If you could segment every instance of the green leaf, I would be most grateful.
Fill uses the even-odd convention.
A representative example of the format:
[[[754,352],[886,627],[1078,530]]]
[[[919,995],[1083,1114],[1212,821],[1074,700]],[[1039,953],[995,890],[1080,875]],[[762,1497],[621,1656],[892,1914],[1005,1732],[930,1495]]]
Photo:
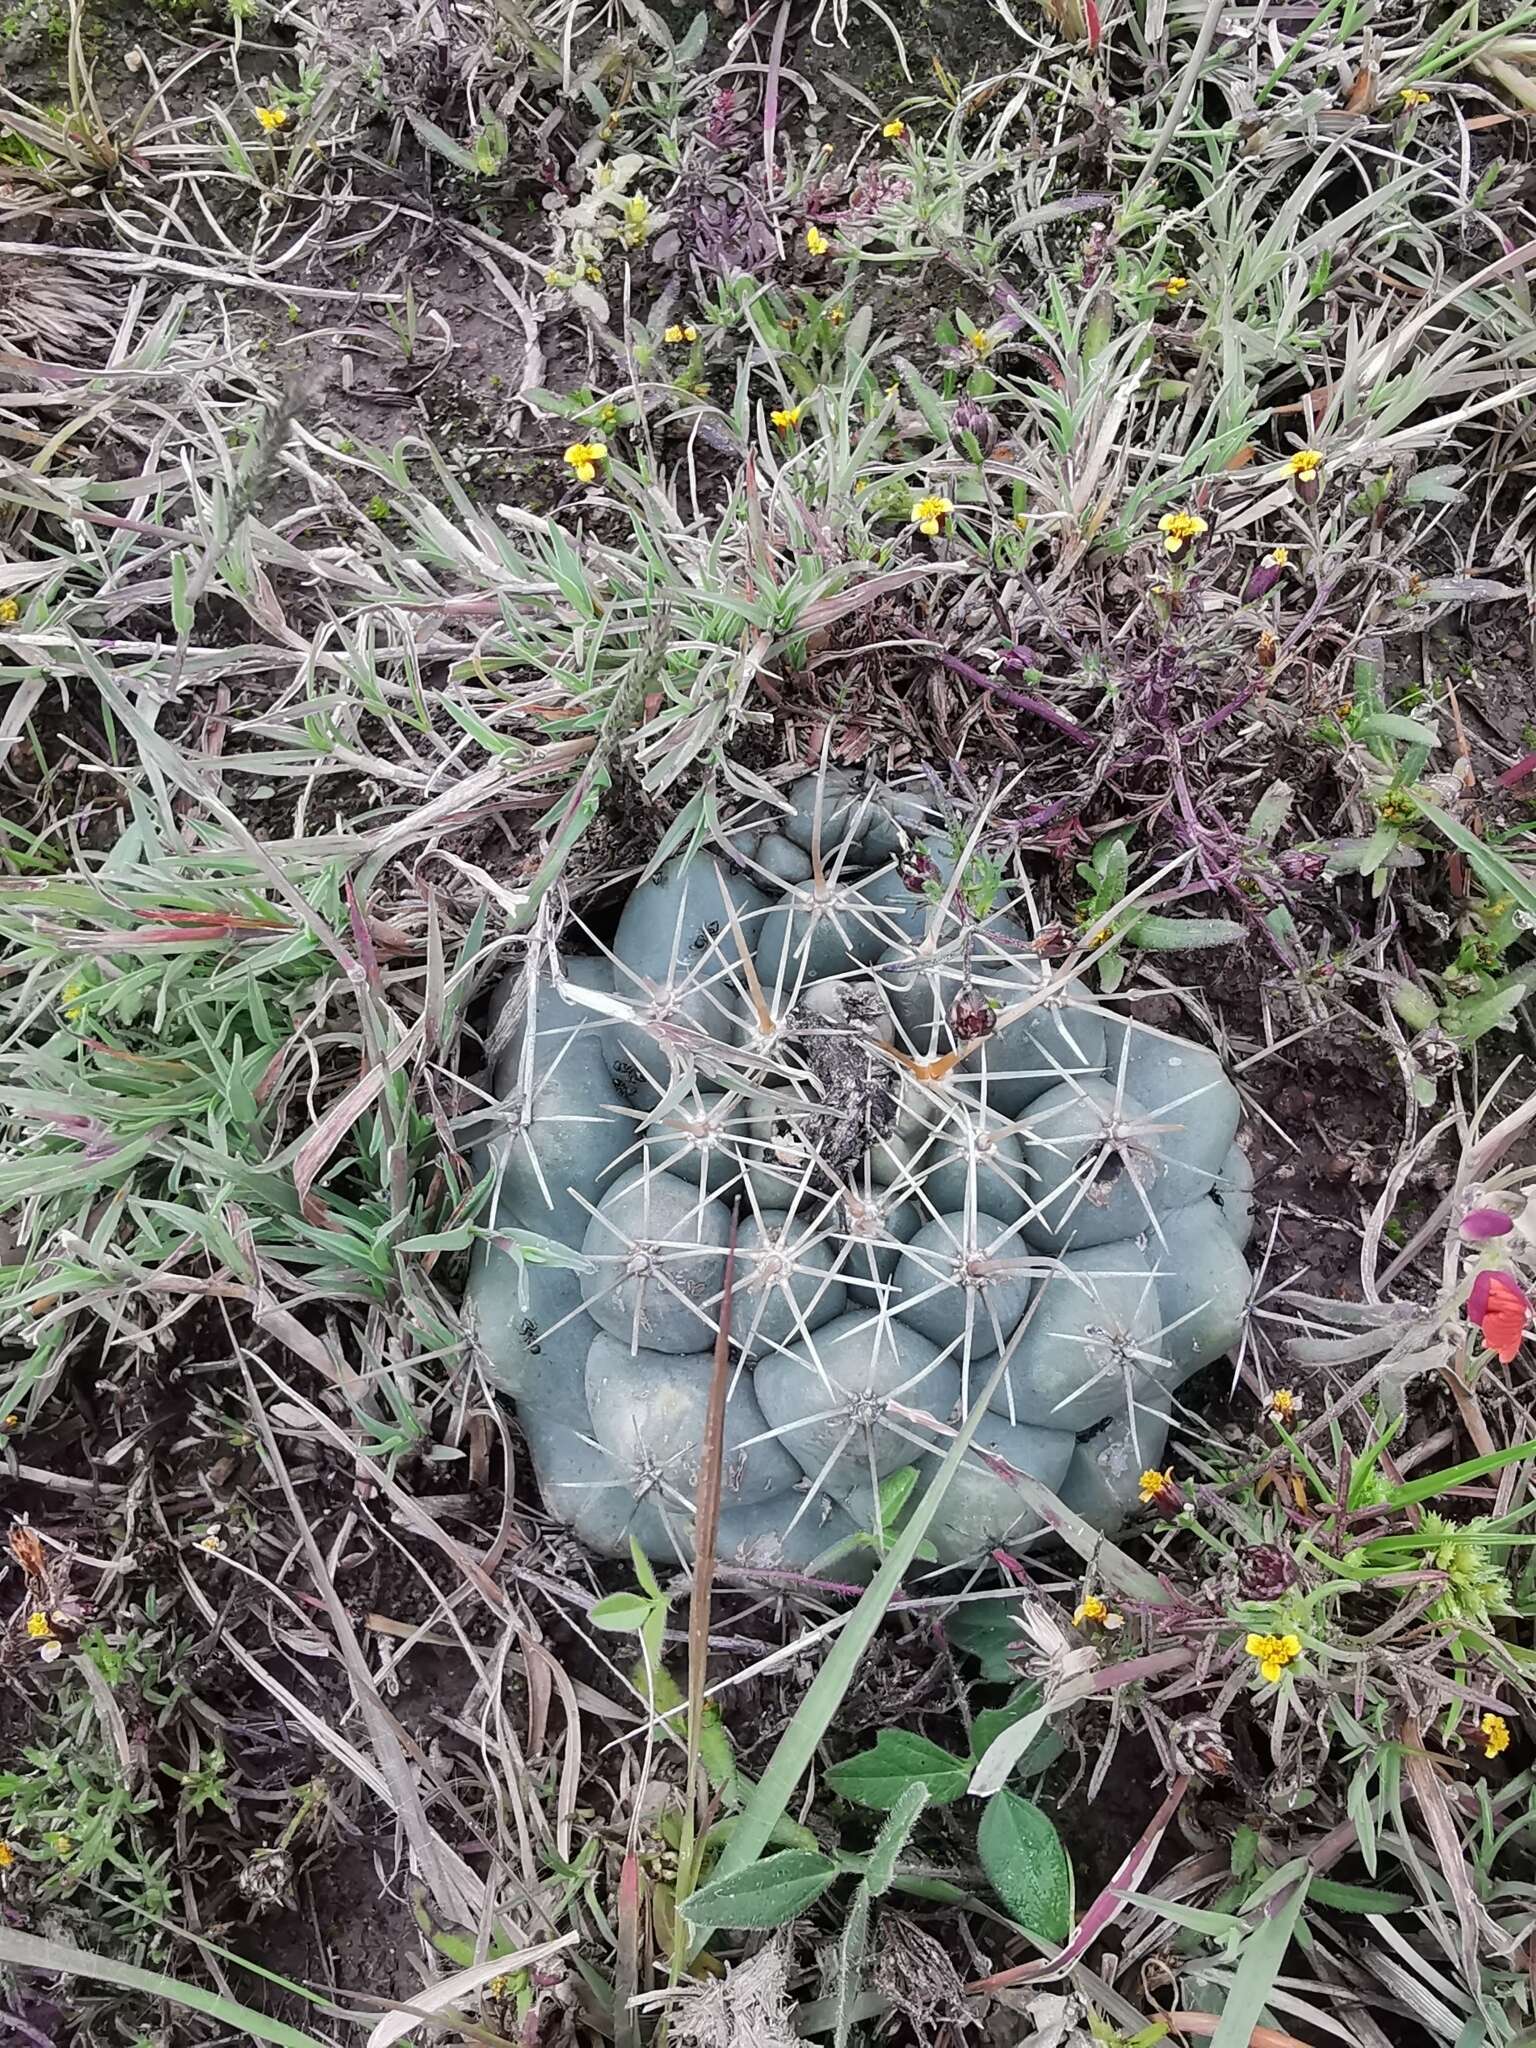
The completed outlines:
[[[878,1897],[888,1890],[895,1877],[897,1861],[919,1817],[929,1801],[928,1787],[920,1780],[913,1780],[895,1802],[871,1849],[865,1875],[865,1882],[871,1895]]]
[[[1391,1914],[1408,1910],[1417,1903],[1411,1895],[1317,1877],[1311,1883],[1309,1896],[1313,1903],[1346,1912]]]
[[[1171,951],[1208,949],[1234,943],[1245,937],[1244,927],[1232,920],[1223,918],[1176,917],[1144,912],[1132,920],[1125,929],[1124,937],[1134,945],[1148,951]]]
[[[1015,1699],[1001,1707],[985,1709],[974,1715],[970,1738],[971,1760],[977,1763],[1005,1731],[1036,1715],[1040,1702],[1039,1688],[1030,1686],[1023,1689]],[[1063,1742],[1054,1729],[1047,1727],[1035,1734],[1013,1766],[1014,1771],[1033,1775],[1046,1768],[1060,1752]]]
[[[160,1973],[130,1965],[50,1939],[34,1936],[0,1925],[0,1962],[59,1976],[79,1977],[146,1994],[184,2009],[207,2014],[241,2040],[273,2044],[273,2048],[325,2048],[317,2037],[259,2012],[235,2000]]]
[[[405,109],[407,117],[419,141],[426,148],[440,155],[460,169],[476,175],[480,174],[481,166],[476,157],[436,124],[410,109]]]
[[[882,1531],[892,1530],[919,1480],[919,1471],[915,1465],[909,1465],[890,1474],[880,1482],[877,1496],[879,1524]]]
[[[1175,1925],[1218,1938],[1225,1938],[1244,1929],[1244,1922],[1236,1915],[1207,1908],[1197,1908],[1150,1894],[1144,1894],[1133,1890],[1121,1892],[1117,1887],[1115,1896],[1132,1905],[1139,1906]]]
[[[701,1886],[680,1908],[688,1922],[715,1928],[770,1929],[787,1925],[817,1900],[838,1875],[838,1866],[824,1855],[791,1849],[767,1856]]]
[[[170,609],[173,628],[180,638],[191,634],[194,621],[195,608],[188,600],[188,574],[186,551],[179,551],[173,555],[171,563],[171,592]]]
[[[858,1805],[884,1811],[892,1810],[912,1784],[922,1784],[934,1804],[950,1804],[965,1792],[970,1774],[966,1763],[919,1735],[899,1729],[881,1729],[873,1748],[827,1770],[824,1781],[840,1796]]]
[[[639,1633],[653,1614],[655,1602],[640,1594],[620,1592],[600,1599],[590,1610],[589,1619],[595,1627],[611,1631]]]
[[[982,1678],[989,1683],[1009,1683],[1018,1676],[1009,1655],[1025,1637],[1017,1600],[969,1601],[945,1618],[944,1627],[950,1643],[979,1662]]]
[[[1363,738],[1379,737],[1397,739],[1405,744],[1433,748],[1439,746],[1439,734],[1435,727],[1421,723],[1401,714],[1380,711],[1372,713],[1358,723],[1356,730],[1357,736]]]
[[[833,2001],[833,2048],[847,2048],[859,2015],[859,2004],[864,1985],[870,1914],[870,1890],[862,1881],[857,1888],[838,1945],[838,1965]]]
[[[989,1799],[977,1832],[977,1849],[981,1864],[998,1898],[1023,1928],[1058,1947],[1069,1938],[1072,1916],[1072,1880],[1070,1864],[1056,1828],[1038,1806],[1004,1788]]]
[[[1260,1921],[1244,1946],[1213,2041],[1213,2048],[1249,2048],[1255,2026],[1260,2024],[1308,1892],[1307,1867],[1299,1859],[1291,1868],[1294,1880],[1289,1893],[1269,1916]]]

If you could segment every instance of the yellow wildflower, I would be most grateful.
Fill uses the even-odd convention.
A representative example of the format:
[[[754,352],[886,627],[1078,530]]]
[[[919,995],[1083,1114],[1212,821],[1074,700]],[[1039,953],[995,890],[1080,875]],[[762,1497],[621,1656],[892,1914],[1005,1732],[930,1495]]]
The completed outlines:
[[[1245,1652],[1257,1662],[1261,1679],[1271,1683],[1279,1681],[1286,1667],[1301,1655],[1301,1642],[1295,1634],[1278,1635],[1251,1633],[1246,1637]]]
[[[19,617],[19,603],[12,597],[2,597],[0,601],[0,625],[7,625],[15,623]]]
[[[1289,1388],[1278,1388],[1271,1393],[1266,1404],[1269,1415],[1278,1421],[1289,1422],[1293,1420],[1301,1404],[1298,1396]]]
[[[1304,449],[1294,453],[1289,457],[1285,466],[1288,474],[1297,479],[1313,478],[1321,470],[1324,458],[1321,452],[1310,449]]]
[[[19,1428],[21,1423],[21,1415],[17,1412],[11,1412],[0,1419],[0,1428],[9,1433],[13,1432]]]
[[[846,318],[846,312],[842,306],[834,305],[827,309],[825,317],[830,325],[839,326],[843,324]]]
[[[1409,110],[1421,108],[1430,104],[1430,95],[1427,91],[1413,87],[1405,87],[1400,90],[1399,98],[1403,108]]]
[[[1485,1756],[1490,1759],[1497,1757],[1510,1746],[1511,1736],[1506,1720],[1497,1713],[1490,1712],[1482,1715],[1479,1725]]]
[[[1165,513],[1159,521],[1159,529],[1165,537],[1165,551],[1171,555],[1177,555],[1209,530],[1207,522],[1197,514],[1187,511]]]
[[[971,331],[967,337],[969,345],[977,355],[984,356],[990,352],[994,346],[993,337],[984,330],[976,329]]]
[[[572,469],[577,480],[582,484],[589,485],[597,481],[599,466],[606,457],[606,444],[599,439],[588,442],[577,442],[567,446],[563,453],[563,460]]]
[[[807,228],[805,240],[807,249],[810,255],[818,258],[824,256],[831,247],[829,239],[816,225],[812,224]]]
[[[1282,569],[1289,565],[1290,557],[1289,550],[1283,546],[1277,546],[1264,558],[1267,566],[1278,569]]]
[[[906,125],[900,118],[893,118],[884,124],[881,131],[883,137],[888,140],[898,141],[904,138],[907,132]]]
[[[209,1554],[218,1554],[223,1552],[225,1545],[220,1531],[221,1524],[213,1524],[198,1541],[197,1548]]]
[[[74,1845],[71,1837],[63,1833],[51,1833],[46,1838],[49,1845],[61,1858],[71,1855]]]
[[[1142,1472],[1139,1479],[1139,1494],[1143,1504],[1156,1506],[1166,1514],[1173,1515],[1179,1513],[1184,1504],[1182,1493],[1171,1467],[1166,1470],[1150,1468]]]
[[[0,1871],[11,1868],[14,1863],[15,1859],[14,1851],[8,1842],[0,1841]]]
[[[1123,1626],[1123,1616],[1109,1609],[1108,1605],[1098,1594],[1086,1595],[1075,1611],[1073,1617],[1073,1625],[1080,1628],[1086,1625],[1093,1625],[1111,1631]]]
[[[936,537],[942,533],[946,522],[954,510],[953,504],[943,495],[931,494],[914,501],[909,521],[926,537]]]
[[[664,339],[669,345],[692,344],[697,340],[697,329],[690,324],[674,323],[665,330]]]
[[[799,427],[803,409],[798,403],[787,407],[773,410],[770,414],[771,424],[780,431],[786,433]]]
[[[603,280],[603,273],[600,264],[594,262],[586,264],[585,273],[587,281],[593,284],[600,284]]]
[[[271,133],[286,127],[289,117],[287,109],[280,106],[257,106],[254,111],[259,124],[265,132]]]
[[[26,1636],[35,1641],[47,1640],[53,1636],[54,1630],[47,1615],[41,1611],[34,1611],[28,1615],[25,1627]]]
[[[1168,299],[1175,299],[1181,295],[1189,288],[1190,280],[1187,276],[1175,274],[1166,278],[1163,283],[1163,290]]]

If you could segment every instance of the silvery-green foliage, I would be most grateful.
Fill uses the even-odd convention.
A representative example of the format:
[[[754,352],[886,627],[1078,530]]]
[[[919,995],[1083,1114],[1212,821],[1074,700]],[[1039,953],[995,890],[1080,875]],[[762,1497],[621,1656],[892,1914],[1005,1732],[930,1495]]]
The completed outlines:
[[[872,1527],[879,1482],[908,1465],[927,1475],[1002,1360],[985,1421],[931,1530],[942,1566],[1024,1539],[1041,1526],[1020,1481],[1051,1489],[1093,1524],[1113,1529],[1134,1504],[1141,1470],[1161,1454],[1176,1387],[1235,1343],[1247,1305],[1251,1175],[1235,1140],[1240,1102],[1212,1052],[1115,1015],[1035,947],[1026,899],[1012,900],[977,819],[958,826],[918,800],[833,771],[792,786],[784,815],[637,884],[611,936],[497,991],[489,1228],[470,1283],[471,1319],[487,1372],[516,1399],[547,1507],[595,1549],[687,1560],[721,1319],[729,1335],[719,1554],[728,1561],[803,1570]]]

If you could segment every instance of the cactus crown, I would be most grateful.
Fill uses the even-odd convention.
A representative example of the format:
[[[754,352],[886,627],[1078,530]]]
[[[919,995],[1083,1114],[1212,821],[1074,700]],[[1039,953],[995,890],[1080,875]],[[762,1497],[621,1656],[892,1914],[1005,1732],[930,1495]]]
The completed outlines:
[[[1124,1477],[1160,1454],[1174,1387],[1234,1341],[1246,1298],[1246,1173],[1234,1145],[1239,1101],[1210,1052],[1125,1022],[1037,951],[1027,903],[1011,904],[978,826],[950,831],[912,796],[825,773],[792,787],[783,819],[665,868],[632,891],[610,944],[526,980],[523,1015],[495,1075],[502,1114],[487,1151],[496,1207],[470,1286],[474,1326],[493,1378],[516,1397],[548,1505],[596,1548],[685,1558],[734,1228],[721,1556],[805,1566],[881,1524],[873,1502],[882,1478],[939,1455],[1006,1353],[984,1422],[932,1530],[944,1564],[1038,1529],[1042,1487],[1106,1528],[1129,1506]]]

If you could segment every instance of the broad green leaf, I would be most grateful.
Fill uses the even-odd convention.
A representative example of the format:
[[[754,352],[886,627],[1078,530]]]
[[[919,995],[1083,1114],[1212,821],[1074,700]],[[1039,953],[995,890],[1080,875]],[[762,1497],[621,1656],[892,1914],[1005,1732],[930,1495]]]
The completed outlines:
[[[1069,1939],[1072,1915],[1072,1881],[1070,1865],[1056,1828],[1038,1806],[1004,1788],[989,1799],[977,1832],[977,1854],[996,1895],[1020,1925],[1043,1940],[1060,1947]]]
[[[971,1760],[978,1763],[1000,1735],[1037,1714],[1040,1702],[1039,1688],[1031,1686],[1024,1689],[1015,1700],[1002,1707],[985,1709],[974,1716],[970,1737]],[[1063,1748],[1062,1737],[1048,1726],[1038,1731],[1013,1766],[1014,1771],[1033,1775],[1048,1767]]]
[[[913,1783],[922,1784],[933,1804],[948,1804],[965,1793],[969,1777],[967,1763],[919,1735],[899,1729],[881,1729],[873,1748],[825,1771],[825,1781],[833,1791],[856,1805],[890,1811]]]
[[[588,1617],[594,1626],[608,1631],[640,1632],[652,1615],[655,1603],[641,1594],[620,1592],[603,1598],[594,1604]]]
[[[838,1874],[838,1866],[824,1855],[793,1849],[772,1854],[713,1880],[696,1890],[682,1907],[684,1917],[696,1927],[743,1929],[771,1929],[786,1925],[814,1904]]]
[[[1025,1636],[1017,1600],[969,1601],[945,1618],[944,1627],[951,1644],[977,1660],[984,1681],[1007,1684],[1018,1676],[1010,1657]]]

